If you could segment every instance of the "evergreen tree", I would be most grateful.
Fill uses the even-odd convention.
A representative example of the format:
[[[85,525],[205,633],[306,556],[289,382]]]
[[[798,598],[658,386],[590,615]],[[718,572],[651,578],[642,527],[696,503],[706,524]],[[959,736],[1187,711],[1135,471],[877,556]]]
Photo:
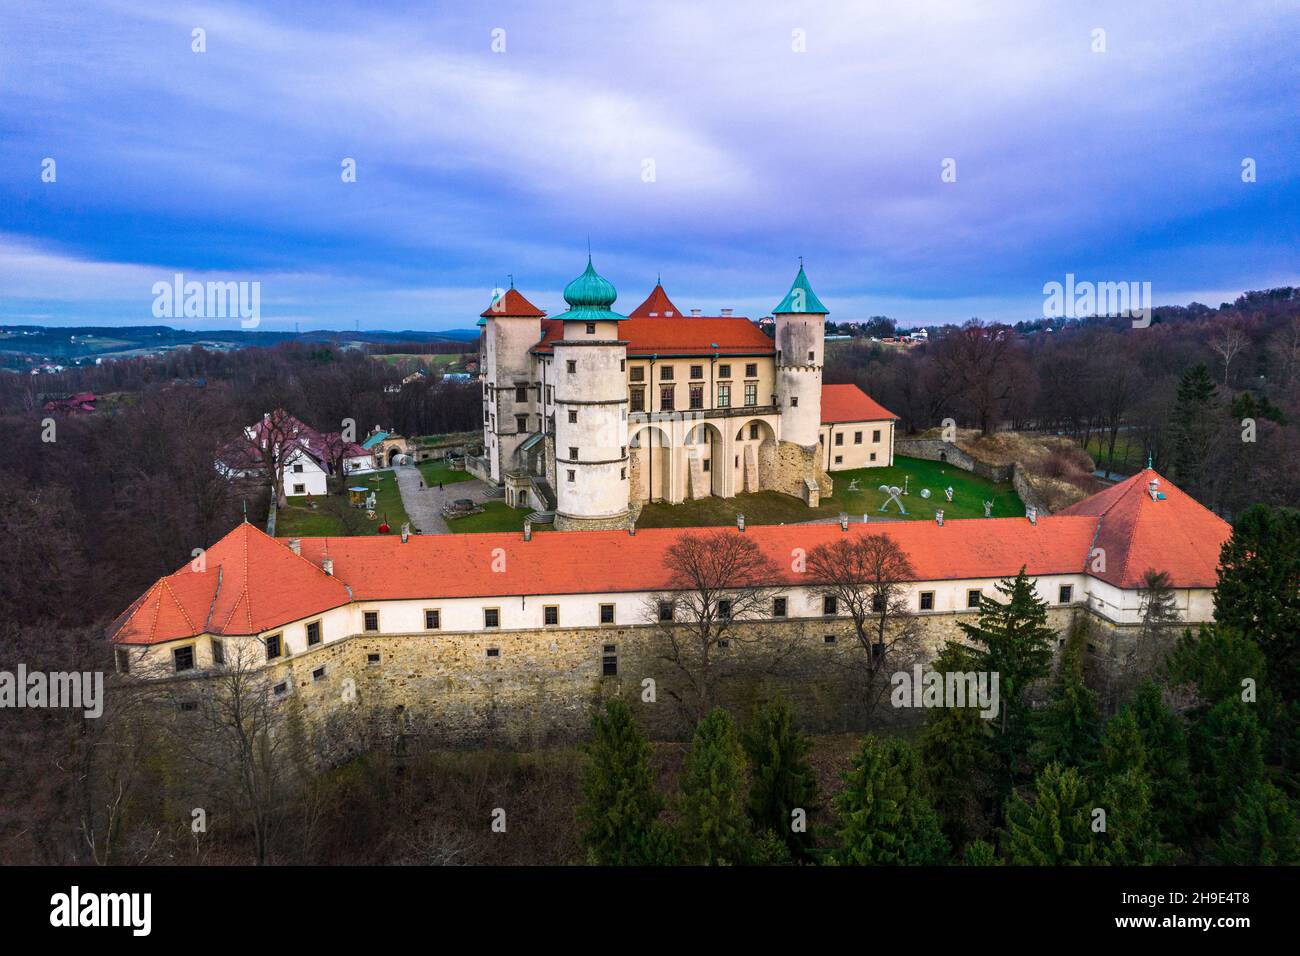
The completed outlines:
[[[1245,794],[1265,779],[1264,734],[1252,706],[1235,699],[1224,699],[1193,725],[1190,741],[1191,768],[1197,796],[1198,835],[1214,838],[1242,805]]]
[[[1101,789],[1099,805],[1106,813],[1106,829],[1100,836],[1100,850],[1104,861],[1114,865],[1156,865],[1169,861],[1170,848],[1162,841],[1151,803],[1151,787],[1148,774],[1136,768],[1120,772],[1107,774]]]
[[[581,774],[584,802],[577,812],[583,829],[582,839],[593,862],[599,865],[636,865],[663,861],[663,833],[652,832],[663,803],[654,788],[654,776],[649,763],[651,748],[636,724],[630,708],[619,698],[608,701],[604,714],[597,712],[593,719],[593,740],[584,748],[590,760]]]
[[[1014,579],[1000,581],[995,588],[1007,598],[1006,604],[988,596],[981,600],[978,623],[958,622],[973,646],[970,651],[975,669],[999,674],[1000,718],[997,722],[997,745],[1012,779],[1020,770],[1019,763],[1026,739],[1027,694],[1033,683],[1048,674],[1055,632],[1047,625],[1047,604],[1036,596],[1033,585],[1022,568]]]
[[[919,750],[933,804],[941,819],[944,832],[953,846],[960,846],[989,830],[984,805],[994,791],[988,772],[993,762],[990,744],[993,733],[990,720],[985,718],[973,707],[929,708],[925,726],[919,742]],[[941,653],[935,664],[935,670],[942,673],[967,672],[974,669],[969,653],[963,648],[951,646]]]
[[[997,866],[1002,865],[1002,861],[998,857],[993,846],[984,840],[976,840],[967,846],[963,854],[963,865],[970,866]]]
[[[1204,363],[1200,363],[1186,370],[1178,385],[1176,401],[1170,420],[1172,452],[1172,476],[1186,492],[1195,494],[1199,491],[1205,462],[1210,452],[1217,423],[1213,414],[1216,387]]]
[[[1061,658],[1060,667],[1048,705],[1036,717],[1034,755],[1039,764],[1055,762],[1085,770],[1097,757],[1099,745],[1099,719],[1095,693],[1085,685],[1083,669],[1084,635],[1077,628],[1072,630]]]
[[[732,719],[725,710],[716,707],[698,725],[691,748],[684,765],[681,783],[680,821],[681,844],[687,863],[701,865],[734,865],[746,862],[751,843],[745,804],[744,776],[745,772],[745,756]]]
[[[1223,700],[1241,700],[1243,681],[1250,678],[1259,687],[1265,686],[1264,678],[1267,665],[1263,653],[1257,644],[1243,636],[1237,629],[1217,623],[1202,625],[1195,634],[1188,628],[1175,646],[1166,662],[1166,674],[1172,683],[1194,687],[1204,710]]]
[[[1155,823],[1165,840],[1179,846],[1184,844],[1188,825],[1194,809],[1194,789],[1191,779],[1187,735],[1183,723],[1164,702],[1159,687],[1151,682],[1146,682],[1139,687],[1132,704],[1126,713],[1131,713],[1141,739],[1142,761],[1151,782],[1151,800]],[[1104,755],[1102,760],[1113,760],[1108,765],[1116,772],[1122,772],[1127,767]],[[1111,745],[1116,754],[1123,752],[1118,738]]]
[[[791,706],[780,697],[757,712],[751,726],[743,736],[743,743],[750,762],[751,778],[749,797],[749,818],[755,833],[770,831],[780,838],[794,858],[807,858],[813,841],[806,823],[816,796],[816,782],[807,758],[811,742],[793,728],[794,713]],[[793,829],[794,813],[802,809],[804,826],[800,833]]]
[[[839,832],[839,847],[832,855],[833,862],[849,865],[922,865],[942,863],[948,854],[948,843],[942,832],[938,815],[930,804],[922,788],[920,767],[914,750],[902,741],[883,742],[869,734],[850,771],[843,774],[846,787],[835,799],[842,823]]]
[[[1034,803],[1029,803],[1018,794],[1013,795],[1007,809],[1008,859],[1014,865],[1091,865],[1104,862],[1098,850],[1098,842],[1091,828],[1093,804],[1088,798],[1084,780],[1075,768],[1049,764],[1036,778]]]
[[[1211,856],[1214,862],[1232,865],[1294,865],[1300,862],[1300,826],[1295,807],[1283,791],[1264,781],[1256,781],[1242,796],[1237,808],[1224,827]]]

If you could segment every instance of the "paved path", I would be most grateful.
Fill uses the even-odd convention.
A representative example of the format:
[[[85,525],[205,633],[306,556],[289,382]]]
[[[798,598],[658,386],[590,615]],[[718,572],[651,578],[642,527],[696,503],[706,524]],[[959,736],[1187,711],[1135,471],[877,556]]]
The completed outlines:
[[[418,528],[421,534],[446,534],[452,532],[441,513],[444,504],[456,499],[469,498],[477,502],[488,500],[487,487],[477,479],[445,485],[442,489],[422,486],[423,476],[415,465],[396,465],[393,470],[404,506],[411,521],[413,530]]]

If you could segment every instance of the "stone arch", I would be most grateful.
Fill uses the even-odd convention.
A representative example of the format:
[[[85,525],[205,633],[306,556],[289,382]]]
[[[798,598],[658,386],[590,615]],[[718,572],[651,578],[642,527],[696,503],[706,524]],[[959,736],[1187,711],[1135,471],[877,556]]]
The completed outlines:
[[[753,418],[742,423],[736,431],[733,456],[730,465],[733,471],[733,486],[737,491],[754,492],[772,487],[772,476],[775,465],[777,442],[775,432],[770,423],[760,418]]]
[[[673,451],[668,434],[661,426],[646,423],[632,434],[629,445],[629,497],[631,501],[651,501],[670,500]]]
[[[687,433],[685,442],[686,452],[687,495],[692,498],[704,497],[708,495],[723,496],[727,471],[726,445],[723,433],[711,422],[703,422],[695,426]]]

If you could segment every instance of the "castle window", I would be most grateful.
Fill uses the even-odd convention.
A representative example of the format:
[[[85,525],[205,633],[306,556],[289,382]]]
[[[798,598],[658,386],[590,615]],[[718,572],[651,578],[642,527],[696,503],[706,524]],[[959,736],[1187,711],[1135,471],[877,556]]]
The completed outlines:
[[[644,381],[645,377],[645,366],[635,366],[630,371],[630,380],[636,382]]]
[[[832,634],[826,634],[823,639],[825,645],[832,645],[836,643],[836,635]]]
[[[626,360],[621,358],[620,363],[620,371],[626,371]]]
[[[745,383],[744,404],[749,407],[756,406],[757,402],[757,383]],[[794,398],[792,403],[797,404],[797,398]]]
[[[576,360],[566,360],[566,371],[570,374],[576,373]]]
[[[834,443],[837,447],[843,445],[844,433],[837,433],[834,437]]]
[[[576,424],[578,420],[578,414],[576,409],[570,409],[567,414],[568,416],[568,423],[572,424]]]
[[[212,658],[214,666],[224,666],[225,662],[224,653],[224,645],[220,640],[212,639],[211,646]]]
[[[548,626],[554,626],[559,624],[559,605],[548,605],[543,607],[544,617],[544,624]]]
[[[379,664],[382,656],[378,653],[369,653],[367,656],[367,665]]]
[[[773,601],[773,617],[787,617],[787,598],[783,597],[776,597]]]
[[[366,611],[364,614],[363,627],[365,631],[377,632],[379,630],[378,611]]]
[[[596,332],[596,324],[593,322],[587,322],[586,325],[586,334],[590,335],[594,335]]]
[[[500,612],[498,608],[483,608],[484,628],[496,628],[500,626]]]
[[[282,682],[274,685],[273,690],[274,695],[278,697],[282,697],[286,695],[288,689],[287,682]]]
[[[321,643],[321,622],[317,621],[313,621],[306,625],[306,641],[308,646],[313,646]]]
[[[729,384],[720,384],[718,387],[718,397],[717,406],[720,408],[726,408],[730,407],[731,401],[730,402],[731,388]]]
[[[931,591],[922,591],[919,596],[919,606],[920,610],[925,611],[933,610],[934,606],[935,592]]]
[[[881,430],[877,429],[873,431],[873,435],[872,442],[879,442],[881,439]]]
[[[825,595],[823,598],[823,615],[836,615],[838,606],[837,597],[833,595]]]
[[[872,593],[871,609],[873,613],[881,613],[884,609],[884,601],[883,596],[879,593]]]
[[[579,448],[571,445],[569,448],[569,456],[570,460],[577,461]]]
[[[324,679],[326,674],[326,666],[322,666],[312,670],[312,677],[313,681],[320,681]]]
[[[758,422],[750,423],[749,432],[749,437],[751,440],[755,440],[759,438],[760,432]]]
[[[703,379],[703,365],[690,365],[690,379]]]
[[[718,601],[718,615],[720,619],[729,620],[732,614],[732,601],[728,599],[722,599]]]
[[[722,364],[718,366],[718,378],[730,378],[732,373],[730,364]]]
[[[607,644],[603,646],[602,661],[602,672],[603,676],[617,676],[618,671],[616,651],[616,645],[612,644]]]
[[[745,373],[746,377],[756,377],[758,374],[758,368],[757,363],[747,363]]]
[[[854,444],[858,445],[862,444],[863,437],[863,433],[860,431],[856,431],[854,434]]]
[[[566,473],[568,483],[573,483],[575,480],[575,470],[569,468]]]
[[[626,468],[620,468],[620,480],[626,480]]]
[[[808,358],[809,362],[815,361],[815,354],[814,350],[809,350],[808,354]]]
[[[711,459],[705,458],[702,462],[702,470],[706,473],[710,472],[711,464]]]
[[[282,654],[282,638],[280,634],[277,634],[267,637],[265,642],[266,656],[268,660],[279,658]]]
[[[1073,590],[1072,585],[1061,585],[1059,588],[1059,599],[1058,603],[1063,604],[1069,604],[1072,600]]]
[[[183,701],[178,703],[178,710],[182,712],[192,712],[197,710],[197,703],[193,701]]]
[[[516,403],[525,403],[528,401],[527,386],[515,386],[515,399]]]
[[[553,386],[547,384],[546,389],[546,402],[548,405],[553,403]]]
[[[184,647],[173,649],[173,656],[174,670],[178,673],[189,670],[194,669],[194,649],[192,645]]]
[[[658,620],[661,622],[670,622],[674,620],[674,604],[671,602],[660,602],[658,606]]]
[[[599,620],[601,624],[613,624],[615,621],[615,605],[611,603],[606,603],[599,606]]]
[[[526,433],[528,430],[528,417],[525,415],[515,415],[517,432],[522,433]]]
[[[426,630],[433,630],[440,629],[440,609],[426,609],[424,613]]]
[[[486,649],[486,657],[491,658],[499,658],[500,654],[500,649],[495,647]]]
[[[674,377],[673,366],[669,365],[663,365],[661,368],[661,380],[666,381],[671,381]]]
[[[874,452],[870,452],[869,460],[873,462],[877,460],[877,454]]]
[[[967,594],[967,608],[972,609],[979,609],[982,595],[981,589],[968,589]]]
[[[643,412],[645,409],[645,389],[635,387],[631,389],[631,410],[634,412]]]
[[[130,670],[130,656],[128,651],[123,648],[117,648],[115,656],[118,673],[129,674]]]
[[[689,390],[689,407],[692,409],[702,409],[704,405],[703,394],[703,386],[697,385],[692,385]]]
[[[834,459],[835,464],[843,464],[843,455],[836,455]]]
[[[661,388],[661,410],[667,411],[671,411],[675,409],[674,394],[675,394],[673,386],[666,386]]]

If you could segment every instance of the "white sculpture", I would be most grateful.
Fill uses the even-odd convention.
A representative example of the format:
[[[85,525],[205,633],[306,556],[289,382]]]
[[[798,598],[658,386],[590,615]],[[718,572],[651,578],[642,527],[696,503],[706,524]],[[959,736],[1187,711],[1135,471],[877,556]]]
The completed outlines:
[[[884,512],[891,502],[896,503],[901,514],[907,514],[900,496],[902,491],[898,486],[880,485],[879,490],[889,496],[878,511]]]

